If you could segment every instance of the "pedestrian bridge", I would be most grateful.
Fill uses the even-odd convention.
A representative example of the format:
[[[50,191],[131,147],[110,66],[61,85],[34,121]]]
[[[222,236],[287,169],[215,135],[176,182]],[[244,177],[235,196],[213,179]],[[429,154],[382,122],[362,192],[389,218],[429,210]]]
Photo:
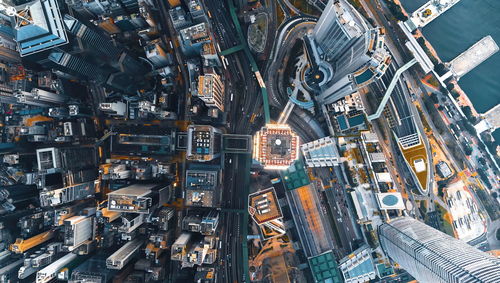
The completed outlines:
[[[408,62],[397,70],[387,89],[377,110],[374,114],[368,116],[367,118],[370,122],[380,117],[392,93],[402,74],[402,73],[408,69],[416,63],[418,59],[414,58]]]

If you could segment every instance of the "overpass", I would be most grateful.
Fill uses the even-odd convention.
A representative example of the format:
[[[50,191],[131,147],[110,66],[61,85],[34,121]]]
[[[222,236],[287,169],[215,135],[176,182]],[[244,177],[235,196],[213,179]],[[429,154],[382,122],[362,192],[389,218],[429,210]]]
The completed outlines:
[[[244,46],[241,44],[240,44],[222,51],[220,53],[221,56],[226,56],[235,53],[244,49]]]
[[[397,70],[387,89],[377,110],[374,114],[368,116],[367,118],[369,122],[379,118],[383,112],[384,109],[392,93],[402,74],[402,73],[408,69],[416,63],[418,59],[414,58],[408,62]]]

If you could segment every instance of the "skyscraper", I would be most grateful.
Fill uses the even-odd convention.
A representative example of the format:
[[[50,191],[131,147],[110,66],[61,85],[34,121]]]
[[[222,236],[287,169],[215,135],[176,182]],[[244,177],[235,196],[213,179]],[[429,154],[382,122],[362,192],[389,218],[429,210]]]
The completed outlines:
[[[39,0],[29,4],[26,15],[29,21],[19,18],[16,25],[16,39],[20,55],[30,61],[41,65],[47,68],[53,68],[64,73],[73,78],[84,80],[91,80],[117,90],[130,93],[135,92],[136,87],[131,87],[142,80],[140,75],[145,74],[150,70],[142,62],[132,56],[122,47],[116,44],[108,37],[94,28],[86,25],[73,16],[61,13],[56,0]]]
[[[421,282],[497,282],[500,277],[500,260],[481,251],[461,241],[456,239],[410,217],[401,217],[380,226],[378,232],[380,244],[386,254],[416,279]]]
[[[340,0],[330,0],[324,10],[313,31],[314,39],[322,50],[327,61],[335,61],[350,48],[354,51],[360,51],[360,47],[364,44],[366,32],[369,28],[359,13],[348,4]],[[362,54],[358,53],[352,57],[357,57]]]
[[[305,42],[311,46],[313,54],[309,58],[317,62],[312,66],[321,66],[330,65],[331,72],[319,71],[324,73],[326,83],[320,83],[320,90],[317,99],[320,103],[331,103],[355,92],[359,87],[367,84],[383,75],[390,60],[390,56],[384,45],[384,35],[381,29],[370,27],[362,16],[346,0],[330,0],[325,8],[312,33]],[[319,72],[315,70],[311,74],[315,75]]]

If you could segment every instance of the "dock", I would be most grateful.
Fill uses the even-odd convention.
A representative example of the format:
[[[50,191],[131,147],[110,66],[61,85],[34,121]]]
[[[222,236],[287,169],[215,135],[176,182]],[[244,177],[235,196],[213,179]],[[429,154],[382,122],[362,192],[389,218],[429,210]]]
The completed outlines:
[[[499,47],[491,36],[486,36],[480,40],[464,52],[447,64],[451,71],[442,77],[447,78],[452,74],[457,80],[466,74],[486,60],[497,52],[499,51]]]
[[[498,104],[480,116],[483,118],[475,127],[478,134],[483,132],[487,130],[494,131],[499,128],[500,128],[500,104]]]
[[[409,30],[412,31],[418,28],[422,28],[448,10],[461,0],[430,0],[425,4],[411,14],[410,19],[405,22]]]

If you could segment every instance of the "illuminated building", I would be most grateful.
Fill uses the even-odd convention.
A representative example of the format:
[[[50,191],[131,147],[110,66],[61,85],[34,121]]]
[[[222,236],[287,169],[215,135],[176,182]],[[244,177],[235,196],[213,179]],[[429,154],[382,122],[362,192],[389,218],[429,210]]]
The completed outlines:
[[[299,136],[291,130],[290,126],[283,124],[267,124],[259,131],[254,135],[253,144],[254,149],[253,154],[253,158],[262,164],[265,169],[278,170],[283,170],[289,167],[299,156],[299,147],[300,145]]]
[[[187,158],[189,160],[193,160],[201,162],[205,162],[210,161],[220,156],[221,152],[222,142],[222,131],[212,126],[206,125],[190,125],[188,128]]]

